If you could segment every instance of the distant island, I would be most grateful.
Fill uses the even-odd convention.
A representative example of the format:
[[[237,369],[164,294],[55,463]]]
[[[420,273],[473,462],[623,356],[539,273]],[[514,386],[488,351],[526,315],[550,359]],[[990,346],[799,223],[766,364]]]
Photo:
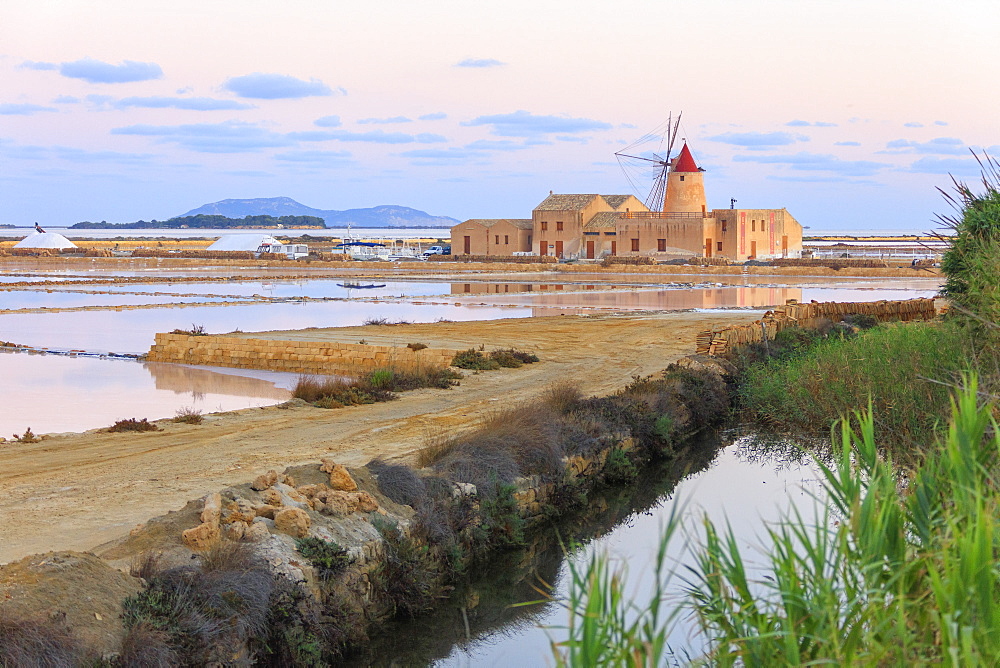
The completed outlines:
[[[397,227],[416,228],[450,228],[461,221],[447,216],[433,216],[423,211],[396,205],[385,205],[339,211],[314,209],[287,197],[248,199],[228,199],[204,205],[164,221],[153,220],[149,221],[141,220],[132,223],[82,222],[72,225],[69,229],[213,229],[325,229],[329,227],[387,228]]]
[[[231,218],[226,216],[198,214],[177,217],[164,221],[146,221],[142,220],[131,223],[114,223],[85,221],[72,225],[69,229],[226,229],[234,228],[243,229],[327,229],[323,219],[315,216],[291,215],[276,217],[268,215],[250,215],[240,218]]]
[[[236,218],[261,215],[280,216],[315,216],[323,219],[328,227],[344,227],[351,226],[372,228],[399,227],[426,227],[449,228],[462,221],[446,216],[436,216],[412,208],[396,205],[383,205],[367,208],[359,208],[344,210],[322,210],[306,206],[288,197],[241,199],[228,199],[204,205],[186,212],[180,216],[204,215],[221,215]]]

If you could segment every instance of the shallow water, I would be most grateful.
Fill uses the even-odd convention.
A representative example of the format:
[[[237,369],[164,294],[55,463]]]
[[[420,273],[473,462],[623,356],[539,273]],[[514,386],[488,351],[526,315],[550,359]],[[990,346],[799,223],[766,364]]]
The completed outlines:
[[[128,310],[102,310],[53,313],[16,313],[0,314],[0,339],[34,347],[68,350],[145,354],[154,342],[155,333],[190,328],[194,324],[204,326],[209,333],[226,333],[239,330],[246,332],[360,325],[369,318],[385,318],[391,321],[432,322],[442,318],[452,320],[485,320],[531,316],[530,308],[444,304],[416,304],[404,301],[387,301],[380,302],[290,302]]]
[[[130,418],[158,419],[175,416],[179,409],[186,407],[208,413],[275,404],[289,399],[298,374],[226,369],[77,356],[0,352],[0,375],[5,381],[0,418],[0,435],[9,438],[29,427],[37,434],[84,430],[109,426],[118,420]]]
[[[746,556],[754,557],[766,542],[764,524],[775,521],[794,505],[808,517],[815,516],[815,496],[821,488],[814,464],[785,454],[765,454],[748,439],[741,439],[725,447],[708,463],[694,461],[693,466],[705,468],[687,476],[677,465],[640,480],[631,493],[614,493],[591,500],[587,519],[563,523],[559,530],[564,541],[575,537],[586,544],[568,557],[580,565],[596,551],[609,554],[617,565],[627,565],[624,592],[640,605],[653,589],[655,557],[662,529],[676,503],[688,533],[677,536],[668,550],[668,561],[678,567],[691,562],[689,547],[699,540],[701,518],[708,516],[720,529],[729,521]],[[565,553],[553,530],[523,551],[512,553],[490,565],[489,575],[458,589],[444,609],[423,619],[397,624],[376,639],[373,654],[355,658],[351,665],[392,666],[396,665],[473,666],[553,666],[550,642],[565,639],[565,632],[555,627],[566,625],[566,612],[556,603],[511,607],[526,602],[540,600],[544,582],[555,584],[555,597],[566,597],[568,569]],[[690,620],[680,622],[669,636],[669,643],[679,655],[698,656],[705,648]],[[681,593],[683,583],[676,579],[667,591],[672,600]],[[765,573],[757,569],[750,576],[758,578]]]

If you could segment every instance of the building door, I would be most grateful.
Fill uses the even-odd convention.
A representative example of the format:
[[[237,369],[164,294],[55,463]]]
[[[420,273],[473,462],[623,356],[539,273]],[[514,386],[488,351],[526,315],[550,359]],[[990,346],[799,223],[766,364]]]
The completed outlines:
[[[468,255],[471,254],[471,236],[464,236],[464,254]]]
[[[563,241],[557,240],[555,243],[555,255],[558,259],[563,257]]]
[[[713,256],[713,241],[710,237],[705,240],[705,250],[704,257],[708,258]]]
[[[611,253],[610,251],[611,256],[616,256],[617,254],[617,244],[616,240],[612,240],[611,243]]]
[[[757,243],[754,239],[750,243],[750,258],[756,258],[757,254]]]
[[[782,256],[787,258],[788,252],[788,236],[783,234],[781,244],[782,252]]]
[[[595,259],[595,242],[592,240],[587,240],[586,245],[586,259]]]
[[[544,240],[539,240],[539,256],[547,256],[547,242]]]

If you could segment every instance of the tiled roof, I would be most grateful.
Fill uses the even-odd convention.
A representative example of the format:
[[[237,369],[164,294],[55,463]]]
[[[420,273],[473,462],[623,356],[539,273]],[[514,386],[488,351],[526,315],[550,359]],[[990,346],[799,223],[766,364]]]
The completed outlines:
[[[615,229],[620,213],[613,211],[611,212],[597,212],[584,226],[585,230]]]
[[[459,225],[470,224],[477,224],[483,227],[488,228],[500,223],[508,223],[520,229],[532,229],[533,223],[531,219],[468,219]]]
[[[599,195],[595,194],[551,194],[541,203],[535,207],[534,211],[559,211],[566,210],[577,211],[581,210],[591,203]]]
[[[625,203],[625,202],[631,195],[601,195],[609,205],[616,210]]]

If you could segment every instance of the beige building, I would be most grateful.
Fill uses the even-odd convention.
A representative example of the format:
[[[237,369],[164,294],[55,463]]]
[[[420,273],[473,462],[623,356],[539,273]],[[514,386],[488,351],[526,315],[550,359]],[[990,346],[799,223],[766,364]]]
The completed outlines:
[[[533,231],[532,219],[471,219],[452,227],[451,231],[452,253],[468,255],[511,255],[516,252],[529,252],[531,248]]]
[[[670,163],[662,211],[651,211],[633,195],[551,194],[533,210],[531,219],[469,220],[452,228],[452,252],[456,254],[499,255],[529,252],[569,259],[598,259],[605,256],[649,256],[659,260],[696,257],[718,257],[736,261],[800,256],[802,247],[802,227],[786,209],[707,209],[702,169],[698,167],[685,142],[678,157]]]

